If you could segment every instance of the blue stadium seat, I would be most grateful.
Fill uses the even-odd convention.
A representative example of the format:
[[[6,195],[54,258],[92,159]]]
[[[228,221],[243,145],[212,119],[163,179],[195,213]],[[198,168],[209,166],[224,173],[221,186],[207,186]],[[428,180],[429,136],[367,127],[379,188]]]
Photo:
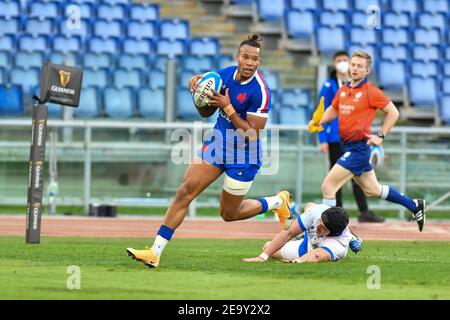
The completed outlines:
[[[440,30],[442,34],[443,33],[445,32],[446,24],[447,26],[446,19],[446,15],[442,14],[419,13],[417,16],[418,25],[416,26],[428,29],[436,28]]]
[[[0,50],[8,51],[10,52],[14,51],[16,45],[15,42],[14,37],[11,35],[1,35],[0,33]]]
[[[390,0],[390,6],[391,10],[398,12],[406,12],[412,15],[416,14],[417,9],[417,5],[416,0]]]
[[[255,0],[230,0],[230,3],[235,4],[251,4],[255,2]]]
[[[327,55],[332,55],[336,51],[341,50],[346,47],[346,43],[344,31],[342,28],[330,28],[322,27],[318,29],[318,34],[317,39],[318,43],[318,47],[321,53]]]
[[[445,95],[441,97],[439,105],[440,116],[445,123],[450,124],[450,95]]]
[[[21,86],[17,85],[11,86],[0,85],[0,97],[2,97],[0,100],[0,116],[20,116],[24,114],[24,110],[23,95]]]
[[[443,72],[444,76],[450,77],[450,62],[445,62],[443,65]]]
[[[91,19],[96,16],[95,15],[95,11],[92,4],[88,3],[70,2],[67,3],[63,5],[63,16],[66,17],[70,17],[75,15],[79,13],[81,18],[84,19]],[[75,5],[77,8],[76,10],[74,7]]]
[[[48,19],[41,20],[36,18],[32,18],[30,19],[26,19],[25,22],[25,29],[26,33],[34,35],[50,35],[54,34],[53,21],[54,20]]]
[[[435,0],[431,1],[423,1],[422,6],[423,4],[423,9],[425,12],[434,13],[442,13],[447,14],[449,11],[449,4],[447,0]]]
[[[158,35],[157,26],[155,22],[146,22],[130,21],[127,26],[127,36],[132,38],[141,39],[152,39],[157,37]]]
[[[285,14],[285,19],[286,31],[289,37],[302,39],[309,38],[313,35],[314,31],[314,17],[313,13],[309,11],[287,10]]]
[[[63,52],[78,52],[82,51],[81,41],[79,37],[77,36],[68,37],[62,36],[55,36],[53,39],[53,49],[54,51]]]
[[[0,51],[0,68],[11,68],[11,61],[10,57],[9,52],[5,51]]]
[[[62,53],[64,52],[51,52],[48,57],[48,61],[49,61],[55,64],[59,64],[68,66],[72,66],[81,67],[80,60],[79,56],[76,53],[72,52]]]
[[[20,22],[19,18],[0,18],[0,26],[1,26],[0,30],[0,34],[9,34],[14,35],[20,32],[21,27],[20,26]]]
[[[408,31],[405,29],[384,28],[381,30],[382,34],[382,42],[385,44],[390,44],[395,46],[402,45],[409,45],[409,40]]]
[[[210,38],[204,37],[202,38],[195,38],[190,40],[190,53],[194,55],[209,55],[214,56],[218,54],[220,50],[219,43],[219,41],[214,38]]]
[[[82,87],[88,87],[93,86],[101,88],[105,87],[110,83],[107,70],[101,69],[84,69],[83,72]]]
[[[153,63],[153,68],[160,71],[165,71],[166,69],[166,65],[168,58],[167,56],[162,55],[158,55],[154,58]]]
[[[19,17],[20,15],[20,3],[19,1],[15,1],[7,2],[3,1],[1,2],[0,3],[0,17]]]
[[[175,39],[187,39],[190,37],[189,26],[188,22],[185,20],[181,20],[175,19],[173,20],[161,20],[159,27],[160,33],[161,38],[174,40]]]
[[[104,3],[107,3],[112,5],[116,5],[120,4],[125,5],[127,5],[131,2],[128,0],[103,0]]]
[[[190,90],[185,88],[186,89],[181,89],[177,90],[177,111],[178,117],[182,119],[183,120],[201,120],[201,118],[193,104],[192,96],[190,92]]]
[[[61,105],[52,103],[46,103],[46,104],[48,108],[48,118],[52,118],[61,119],[62,117],[62,112],[63,108]],[[37,92],[39,92],[38,90]]]
[[[105,53],[98,53],[100,54],[92,53],[87,53],[83,55],[83,66],[84,68],[95,69],[104,69],[108,68],[112,66],[112,58],[109,54]]]
[[[189,81],[194,74],[199,73],[204,73],[202,72],[197,72],[193,70],[184,69],[179,71],[178,80],[178,87],[181,88],[185,88],[183,89],[189,88]]]
[[[304,108],[302,107],[308,108],[310,107],[311,99],[310,95],[307,91],[300,89],[286,89],[281,92],[280,93],[280,101],[282,105],[291,107],[292,108]]]
[[[205,70],[214,70],[215,68],[213,58],[214,57],[208,56],[191,55],[181,56],[181,65],[183,69],[187,69],[196,71]]]
[[[387,12],[382,15],[383,21],[383,27],[396,28],[394,29],[403,28],[409,28],[411,24],[411,20],[409,15],[406,13],[391,12]]]
[[[257,0],[257,11],[258,15],[261,20],[266,21],[278,22],[282,19],[286,6],[284,0]]]
[[[302,107],[298,108],[295,108],[287,106],[281,106],[278,113],[279,119],[280,124],[285,125],[305,125],[309,122],[307,109]]]
[[[431,30],[420,28],[416,28],[414,31],[414,43],[428,46],[433,45],[440,45],[441,43],[441,39],[439,31],[436,29],[431,29]]]
[[[42,65],[44,61],[44,57],[42,53],[40,52],[25,52],[19,51],[14,53],[14,65],[17,67],[21,67],[26,69],[29,68],[41,68]]]
[[[412,53],[413,59],[417,60],[428,61],[439,61],[440,59],[440,52],[439,47],[435,46],[428,47],[422,46],[414,46],[412,49]]]
[[[314,12],[319,9],[319,7],[318,0],[290,0],[290,8],[302,11],[309,10]]]
[[[381,45],[380,49],[380,53],[381,59],[395,61],[404,61],[408,60],[408,51],[406,46],[399,46],[385,45]]]
[[[26,69],[17,67],[10,70],[10,84],[21,85],[23,90],[24,94],[28,95],[32,93],[33,88],[39,85],[40,75],[40,70],[36,68],[32,68]]]
[[[178,55],[182,55],[186,53],[186,45],[184,41],[182,40],[173,40],[161,39],[156,42],[156,50],[157,54],[162,55],[166,55],[170,57],[172,57]]]
[[[339,26],[343,27],[347,25],[346,13],[342,12],[322,11],[320,15],[319,22],[320,20],[320,25],[326,27],[326,26],[333,27]]]
[[[387,61],[383,60],[378,63],[378,79],[380,86],[386,89],[402,89],[405,83],[405,79],[406,73],[405,64],[400,61]]]
[[[135,88],[139,88],[143,83],[142,76],[139,70],[132,70],[116,69],[113,73],[113,84],[117,87],[123,87],[127,86]]]
[[[164,120],[165,110],[165,93],[164,89],[158,88],[159,89],[154,89],[146,87],[143,87],[138,90],[138,98],[139,112],[143,117],[148,118],[160,120]]]
[[[87,37],[90,33],[90,27],[87,19],[80,19],[79,24],[73,24],[73,22],[69,19],[62,19],[59,23],[59,28],[60,34],[67,36],[75,35],[83,38]]]
[[[264,69],[260,70],[262,76],[270,90],[274,91],[280,89],[281,87],[281,85],[278,73],[276,71],[266,70],[268,69]]]
[[[380,0],[356,0],[358,1],[354,1],[354,9],[357,10],[361,11],[366,12],[367,8],[372,5],[375,5],[381,8],[381,5]]]
[[[221,55],[217,57],[217,67],[218,69],[222,69],[233,65],[237,65],[236,60],[233,56],[229,55]]]
[[[411,77],[408,83],[409,85],[409,95],[411,103],[418,106],[425,107],[432,107],[436,105],[437,99],[437,91],[436,80],[433,78],[427,78],[425,79],[421,77]]]
[[[371,56],[374,63],[375,63],[376,65],[378,56],[377,53],[375,46],[371,45],[363,45],[365,46],[358,44],[353,44],[349,46],[347,50],[349,53],[350,55],[352,52],[359,51],[363,51],[367,52]]]
[[[411,75],[424,78],[433,77],[437,77],[439,73],[437,64],[434,62],[430,62],[415,61],[411,62]]]
[[[371,44],[375,44],[377,43],[377,39],[376,32],[374,29],[361,28],[352,28],[350,31],[350,42],[359,44],[364,45]]]
[[[117,64],[119,68],[130,70],[135,69],[142,70],[146,70],[150,69],[150,66],[147,60],[147,56],[142,54],[134,55],[127,54],[123,54],[118,57],[118,59]]]
[[[40,36],[34,37],[26,35],[20,37],[19,42],[19,49],[25,51],[38,51],[45,52],[48,50],[47,39],[45,36]]]
[[[150,88],[155,89],[161,88],[165,88],[166,84],[165,85],[166,79],[165,72],[164,72],[160,70],[152,69],[154,70],[151,70],[148,76]]]
[[[96,20],[93,25],[93,34],[99,37],[106,38],[112,38],[110,37],[118,38],[122,36],[122,30],[121,23],[118,21],[116,21]]]
[[[323,0],[323,8],[324,10],[339,11],[348,11],[350,7],[349,2],[348,0]]]
[[[56,18],[60,15],[59,12],[59,6],[57,2],[48,2],[46,3],[42,2],[38,2],[36,1],[29,4],[29,10],[30,16],[42,18]]]
[[[0,84],[5,84],[6,82],[6,69],[0,68]]]
[[[367,12],[359,11],[354,11],[351,15],[351,24],[354,28],[355,27],[367,28],[368,20],[369,16],[365,13]]]
[[[78,108],[75,108],[74,113],[75,118],[94,118],[100,116],[100,100],[99,96],[98,89],[94,87],[86,87],[82,89],[80,97],[80,102]]]
[[[133,20],[144,21],[158,21],[159,19],[159,6],[155,4],[151,4],[145,3],[144,5],[140,4],[132,4],[129,11],[130,18]]]
[[[443,78],[442,81],[442,92],[445,94],[450,94],[450,77],[446,78]]]
[[[113,20],[123,20],[126,16],[126,11],[124,7],[120,5],[99,4],[97,7],[97,18],[101,19],[105,19],[110,21]]]
[[[117,54],[118,50],[117,49],[117,44],[116,40],[111,38],[105,39],[95,37],[88,39],[88,46],[90,51],[98,53],[104,53]]]
[[[108,87],[103,90],[104,110],[107,116],[114,118],[127,118],[131,117],[135,114],[135,110],[134,105],[135,104],[133,92],[131,88],[122,88]]]
[[[148,55],[154,53],[154,46],[152,41],[147,39],[141,39],[141,40],[126,38],[123,42],[123,52],[127,54],[144,54]]]

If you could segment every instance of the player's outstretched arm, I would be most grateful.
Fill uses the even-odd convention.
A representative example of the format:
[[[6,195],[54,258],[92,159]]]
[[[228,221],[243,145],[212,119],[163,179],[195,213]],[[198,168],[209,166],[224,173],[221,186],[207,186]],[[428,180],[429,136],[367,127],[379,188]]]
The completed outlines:
[[[307,253],[301,257],[297,259],[291,260],[283,260],[284,262],[301,263],[308,263],[306,262],[312,263],[323,262],[327,262],[332,260],[331,256],[326,250],[321,248],[317,248]]]
[[[295,219],[288,230],[282,230],[264,249],[263,253],[256,257],[250,258],[245,258],[241,261],[248,262],[263,262],[267,261],[270,256],[271,256],[279,250],[290,240],[294,237],[300,235],[302,232],[297,220]]]

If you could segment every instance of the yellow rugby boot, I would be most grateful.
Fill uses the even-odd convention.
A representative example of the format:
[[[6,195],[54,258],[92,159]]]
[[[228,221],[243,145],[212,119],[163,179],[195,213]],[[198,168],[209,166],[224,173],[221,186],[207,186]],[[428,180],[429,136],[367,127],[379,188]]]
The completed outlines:
[[[154,252],[151,248],[147,248],[144,250],[138,250],[131,248],[127,248],[127,252],[130,257],[131,255],[132,259],[134,259],[139,261],[143,263],[147,266],[151,268],[155,268],[158,267],[160,259]]]
[[[279,209],[273,209],[273,211],[278,217],[279,222],[281,230],[285,230],[289,225],[288,223],[287,225],[288,219],[291,219],[291,212],[290,208],[291,200],[291,194],[287,191],[282,191],[277,194],[282,200],[283,201]]]

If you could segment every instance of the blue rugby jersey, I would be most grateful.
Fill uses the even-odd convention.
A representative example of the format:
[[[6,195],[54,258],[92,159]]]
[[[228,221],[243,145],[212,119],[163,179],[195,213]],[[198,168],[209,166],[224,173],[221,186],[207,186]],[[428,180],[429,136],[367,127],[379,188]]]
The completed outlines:
[[[256,71],[254,75],[249,79],[243,82],[239,82],[235,80],[237,72],[237,66],[232,66],[219,70],[218,72],[222,79],[223,83],[222,95],[225,93],[225,89],[229,89],[229,94],[232,105],[241,118],[246,120],[248,114],[259,116],[267,118],[271,105],[271,95],[270,90],[259,71]],[[222,140],[216,136],[214,141],[216,148],[223,142],[223,163],[230,163],[233,158],[236,163],[243,164],[242,161],[245,157],[245,164],[256,164],[261,165],[262,159],[262,152],[260,139],[252,142],[247,142],[235,131],[236,129],[224,111],[219,110],[218,118],[214,128],[220,131]],[[227,136],[227,129],[232,131],[228,131],[228,139]],[[234,140],[230,138],[234,136]]]

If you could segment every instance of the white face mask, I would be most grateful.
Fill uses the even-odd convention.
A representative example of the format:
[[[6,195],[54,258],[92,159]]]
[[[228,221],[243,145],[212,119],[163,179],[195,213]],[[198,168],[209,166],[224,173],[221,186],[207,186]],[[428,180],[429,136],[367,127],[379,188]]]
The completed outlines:
[[[349,63],[345,61],[342,61],[336,64],[336,69],[339,73],[346,74],[348,73],[349,69]]]

